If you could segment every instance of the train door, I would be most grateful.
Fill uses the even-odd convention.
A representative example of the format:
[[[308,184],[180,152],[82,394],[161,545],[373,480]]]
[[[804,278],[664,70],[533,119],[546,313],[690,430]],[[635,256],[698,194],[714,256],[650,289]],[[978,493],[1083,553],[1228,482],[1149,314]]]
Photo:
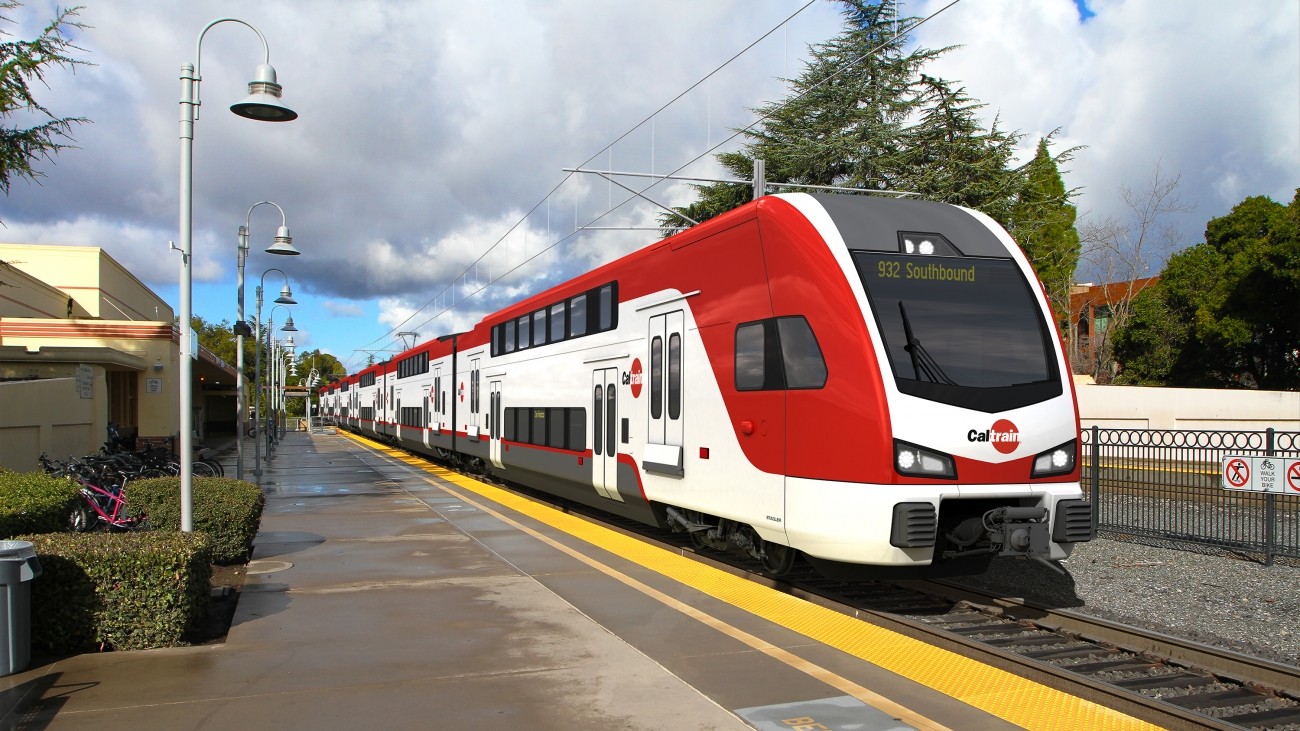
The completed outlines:
[[[470,392],[469,396],[470,404],[467,433],[472,441],[477,441],[479,437],[479,411],[480,381],[479,358],[471,358],[470,363]]]
[[[598,493],[610,499],[622,500],[617,489],[617,423],[617,392],[618,368],[603,368],[593,370],[591,398],[592,402],[592,459],[593,485]]]
[[[501,381],[490,381],[489,388],[490,393],[489,402],[488,427],[490,444],[489,453],[491,464],[499,469],[503,469],[501,440],[503,432],[502,416],[503,412],[501,401]]]
[[[421,417],[419,421],[421,427],[419,431],[421,440],[427,448],[429,445],[429,431],[428,426],[430,422],[431,413],[430,408],[430,399],[427,392],[422,393],[422,404]]]
[[[682,477],[683,423],[683,351],[684,312],[678,311],[652,316],[649,321],[647,337],[647,358],[649,370],[644,387],[648,398],[648,430],[643,466],[650,471]]]

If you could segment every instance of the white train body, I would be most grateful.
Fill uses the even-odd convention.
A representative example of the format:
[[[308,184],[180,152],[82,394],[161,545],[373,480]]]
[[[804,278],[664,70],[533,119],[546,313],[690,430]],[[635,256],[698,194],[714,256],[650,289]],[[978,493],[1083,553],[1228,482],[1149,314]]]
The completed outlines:
[[[468,332],[428,342],[321,390],[325,411],[346,427],[644,522],[690,531],[700,546],[742,548],[779,573],[799,550],[826,573],[922,566],[918,573],[960,573],[982,568],[973,558],[1012,554],[1059,560],[1092,535],[1091,512],[1079,485],[1077,412],[1070,372],[1046,300],[1022,252],[999,226],[978,212],[935,203],[862,196],[769,195],[487,317]]]

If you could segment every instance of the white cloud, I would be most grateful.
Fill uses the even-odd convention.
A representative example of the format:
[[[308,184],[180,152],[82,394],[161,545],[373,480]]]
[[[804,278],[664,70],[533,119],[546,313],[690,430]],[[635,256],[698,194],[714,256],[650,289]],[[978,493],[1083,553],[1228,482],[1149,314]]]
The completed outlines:
[[[599,155],[606,145],[798,8],[787,0],[661,0],[652,4],[572,0],[525,4],[329,0],[228,0],[219,4],[88,0],[75,40],[95,66],[51,74],[40,99],[57,114],[92,118],[36,185],[17,181],[3,205],[0,239],[29,243],[84,243],[102,246],[150,285],[174,284],[179,263],[165,242],[177,239],[179,69],[193,58],[198,32],[216,15],[244,18],[263,31],[288,104],[302,115],[290,124],[259,124],[227,114],[262,56],[255,34],[231,22],[215,26],[203,39],[201,110],[194,137],[194,274],[196,282],[233,282],[235,232],[256,200],[281,204],[302,255],[289,264],[272,263],[257,246],[274,232],[273,212],[259,211],[251,222],[254,249],[248,272],[284,265],[298,290],[317,294],[294,312],[296,321],[356,316],[329,310],[344,300],[383,312],[371,331],[316,327],[321,347],[345,353],[420,310],[413,323],[425,322],[448,305],[437,293],[475,289],[456,277],[532,209],[524,223],[469,276],[492,279],[541,247],[568,236],[561,245],[427,326],[452,332],[511,299],[655,240],[654,231],[574,231],[574,226],[655,226],[658,210],[641,202],[595,219],[627,194],[591,176],[575,176],[546,198],[574,165],[660,173],[675,171],[751,120],[746,109],[783,96],[781,77],[797,76],[806,45],[828,39],[840,29],[837,4],[818,2],[747,55]],[[961,44],[927,71],[960,82],[1009,128],[1025,132],[1025,149],[1059,126],[1058,148],[1087,145],[1068,168],[1067,185],[1084,187],[1080,208],[1100,216],[1115,211],[1120,184],[1141,184],[1158,162],[1183,175],[1186,198],[1198,206],[1183,226],[1193,233],[1247,194],[1290,199],[1300,164],[1300,23],[1297,3],[1241,0],[1229,12],[1210,0],[1158,4],[1143,0],[1096,0],[1093,19],[1081,24],[1073,0],[960,2],[916,33],[927,47]],[[13,32],[28,35],[50,18],[56,0],[25,0]],[[667,204],[685,203],[683,185],[660,185],[648,194]],[[905,12],[921,16],[941,6],[940,0],[907,0]],[[709,176],[719,171],[708,155],[686,171]],[[209,320],[233,319],[233,312],[199,310]]]

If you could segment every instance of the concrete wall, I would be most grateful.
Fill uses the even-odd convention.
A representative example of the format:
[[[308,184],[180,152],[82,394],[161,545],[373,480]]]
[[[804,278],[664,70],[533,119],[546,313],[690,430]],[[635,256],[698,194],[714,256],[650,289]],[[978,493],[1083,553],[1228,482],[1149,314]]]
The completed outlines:
[[[107,402],[105,372],[102,367],[91,366],[93,398],[82,398],[76,378],[61,378],[0,383],[0,440],[0,466],[15,471],[24,472],[41,469],[36,458],[43,452],[56,459],[85,455],[96,451],[107,438]]]
[[[1104,428],[1132,428],[1233,431],[1251,431],[1272,428],[1281,431],[1300,431],[1300,392],[1285,392],[1094,385],[1076,385],[1081,424],[1086,429],[1094,425]]]

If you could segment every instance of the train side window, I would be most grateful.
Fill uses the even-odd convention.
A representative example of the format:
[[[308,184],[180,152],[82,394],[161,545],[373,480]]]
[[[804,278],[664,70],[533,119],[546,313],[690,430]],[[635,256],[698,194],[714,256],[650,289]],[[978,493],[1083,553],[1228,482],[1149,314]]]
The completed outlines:
[[[566,442],[566,447],[571,450],[583,452],[586,448],[586,411],[582,408],[569,408],[567,417],[568,436]]]
[[[518,349],[521,350],[528,348],[530,345],[530,324],[531,318],[527,314],[518,318],[517,322],[518,336]]]
[[[548,431],[545,445],[556,448],[565,448],[565,443],[566,429],[565,425],[566,409],[560,408],[549,408],[547,416]]]
[[[652,340],[650,354],[650,407],[652,420],[662,418],[663,406],[663,391],[662,387],[663,373],[663,342],[661,336],[655,336]]]
[[[765,329],[762,321],[738,326],[735,335],[735,389],[742,391],[763,389],[765,380]]]
[[[515,421],[516,429],[516,441],[523,443],[530,443],[530,410],[526,408],[517,408]]]
[[[578,337],[587,334],[587,309],[586,305],[587,295],[582,294],[574,297],[569,300],[569,317],[570,321],[569,334],[570,337]]]
[[[675,421],[681,417],[681,337],[679,333],[673,333],[669,336],[667,357],[668,379],[667,395],[668,399],[668,418]]]
[[[598,323],[597,332],[603,332],[613,329],[615,323],[616,303],[613,296],[613,284],[607,284],[600,288],[598,294]]]
[[[603,435],[604,413],[604,404],[603,387],[597,384],[594,389],[593,408],[593,443],[594,453],[597,457],[603,455]]]
[[[565,303],[561,302],[550,306],[550,342],[558,342],[564,340],[566,335],[565,308]]]
[[[801,316],[777,318],[777,326],[781,348],[786,389],[818,389],[824,387],[827,379],[827,368],[817,340],[807,320]]]
[[[517,409],[512,407],[504,409],[504,418],[503,422],[504,430],[503,439],[511,441],[516,441],[516,413]]]
[[[515,322],[512,320],[505,323],[504,330],[504,352],[509,353],[515,350],[516,341]]]
[[[546,319],[547,313],[546,309],[542,309],[533,314],[532,330],[533,334],[532,341],[532,345],[537,346],[546,344],[547,330]]]
[[[531,415],[531,443],[535,445],[546,446],[548,434],[547,423],[547,409],[543,408],[535,408],[530,409]]]
[[[612,386],[606,390],[606,411],[605,415],[606,419],[606,452],[608,456],[613,457],[616,453],[616,425],[617,421],[616,416],[617,412],[616,395],[617,391]]]

